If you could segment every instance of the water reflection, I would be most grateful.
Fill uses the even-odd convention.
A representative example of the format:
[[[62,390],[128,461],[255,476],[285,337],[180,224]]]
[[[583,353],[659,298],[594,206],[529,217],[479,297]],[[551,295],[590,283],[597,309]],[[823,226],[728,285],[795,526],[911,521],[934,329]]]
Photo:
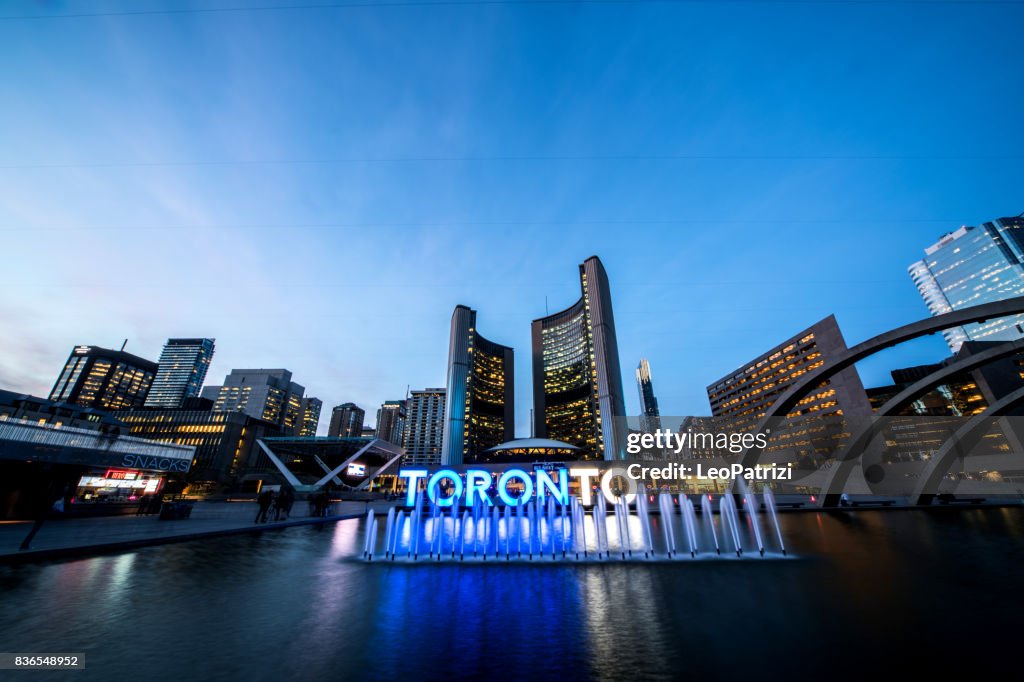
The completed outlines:
[[[924,512],[803,513],[783,515],[787,539],[803,560],[767,562],[583,563],[366,563],[348,558],[361,552],[360,521],[180,544],[73,562],[0,569],[2,650],[85,651],[90,665],[80,679],[134,678],[146,660],[146,679],[278,680],[283,679],[595,679],[706,677],[713,679],[749,672],[763,679],[778,671],[842,669],[844,676],[877,673],[874,660],[886,655],[941,661],[949,648],[934,632],[957,632],[957,651],[989,651],[1017,629],[1017,567],[1024,556],[1024,511],[1015,509]],[[979,668],[1009,659],[986,657]]]

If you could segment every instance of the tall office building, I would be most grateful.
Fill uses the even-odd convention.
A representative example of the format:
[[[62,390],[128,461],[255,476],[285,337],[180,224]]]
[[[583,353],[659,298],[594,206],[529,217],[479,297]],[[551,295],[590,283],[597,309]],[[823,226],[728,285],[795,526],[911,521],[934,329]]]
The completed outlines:
[[[377,411],[376,437],[394,444],[401,446],[404,433],[406,414],[406,400],[395,400],[393,401],[385,401]]]
[[[292,373],[285,369],[234,369],[226,377],[222,386],[207,386],[202,392],[202,397],[214,401],[214,411],[231,412],[242,412],[252,417],[274,424],[287,432],[296,433],[300,430],[303,412],[302,403],[304,387],[292,381]]]
[[[215,340],[204,338],[177,338],[168,340],[162,351],[157,372],[145,402],[145,407],[160,408],[180,408],[186,399],[198,396],[215,350]]]
[[[933,316],[993,301],[1024,295],[1024,217],[1001,218],[977,227],[966,226],[946,235],[925,250],[925,258],[911,265],[907,270]],[[951,350],[955,354],[964,342],[970,340],[987,341],[1010,340],[1024,336],[1024,316],[1018,315],[955,328],[942,332]]]
[[[112,410],[142,407],[158,370],[156,363],[127,353],[93,346],[81,345],[74,347],[49,396],[50,401],[70,403],[84,407]]]
[[[490,341],[476,331],[476,312],[463,304],[455,307],[451,320],[442,453],[442,463],[452,465],[474,462],[484,450],[514,439],[514,349]]]
[[[353,403],[349,402],[334,407],[332,413],[328,431],[328,435],[332,437],[361,437],[366,412]]]
[[[654,394],[650,366],[647,359],[641,359],[636,371],[636,378],[640,403],[641,429],[647,432],[653,432],[661,428],[660,413],[657,400]]]
[[[603,265],[594,255],[579,266],[581,298],[567,309],[532,322],[534,417],[534,435],[538,438],[548,438],[569,443],[582,449],[585,459],[616,459],[624,457],[626,432],[624,398],[609,283]]]
[[[830,359],[843,353],[848,349],[834,316],[830,315],[752,360],[708,386],[707,391],[713,417],[717,418],[718,430],[744,432],[753,430],[774,402],[801,377],[820,368]],[[844,418],[866,418],[872,412],[865,390],[855,367],[848,367],[825,381],[806,396],[790,414],[789,426],[773,428],[768,451],[789,449],[796,457],[827,458],[842,441]]]
[[[442,388],[430,388],[412,391],[408,401],[403,446],[406,452],[405,462],[409,464],[432,466],[440,465],[443,440],[446,389]]]
[[[316,437],[323,404],[317,397],[304,397],[301,401],[301,417],[297,435],[304,437]]]

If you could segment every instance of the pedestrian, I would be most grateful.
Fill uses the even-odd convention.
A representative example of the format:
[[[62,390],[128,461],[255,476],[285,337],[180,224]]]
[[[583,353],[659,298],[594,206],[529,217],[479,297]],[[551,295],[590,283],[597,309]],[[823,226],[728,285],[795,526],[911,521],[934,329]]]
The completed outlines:
[[[283,505],[284,515],[286,520],[290,517],[290,513],[295,501],[295,496],[294,491],[290,488],[285,488],[285,501]]]
[[[254,523],[266,523],[268,519],[269,511],[273,502],[273,492],[268,489],[259,494],[257,501],[259,509]]]
[[[288,500],[289,492],[287,488],[282,488],[279,492],[274,502],[275,517],[275,521],[281,521],[282,516],[286,516],[286,509],[288,505]]]

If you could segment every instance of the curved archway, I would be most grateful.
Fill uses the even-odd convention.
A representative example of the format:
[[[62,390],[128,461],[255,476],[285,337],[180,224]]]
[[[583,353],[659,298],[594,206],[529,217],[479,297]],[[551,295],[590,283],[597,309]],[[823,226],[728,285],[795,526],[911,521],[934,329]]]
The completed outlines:
[[[754,432],[763,432],[772,420],[789,413],[804,396],[822,382],[848,367],[880,351],[904,342],[943,331],[950,328],[1018,314],[1024,314],[1024,295],[971,307],[920,320],[883,333],[854,346],[825,364],[814,373],[801,378],[774,402],[757,424]],[[740,461],[745,468],[753,468],[757,464],[763,449],[755,446],[745,450]]]
[[[901,391],[881,406],[868,421],[848,442],[845,448],[841,451],[822,486],[818,504],[823,507],[837,506],[839,496],[847,482],[851,473],[858,464],[865,469],[879,458],[870,455],[882,453],[869,449],[879,431],[880,422],[877,418],[895,416],[919,398],[957,375],[985,365],[990,362],[1024,352],[1024,338],[1004,343],[979,353],[962,357],[930,374]],[[871,462],[865,461],[870,456]]]
[[[1002,416],[1011,409],[1024,403],[1024,386],[995,402],[984,412],[975,416],[957,430],[942,446],[935,454],[919,478],[910,497],[910,503],[917,505],[930,504],[936,493],[941,482],[962,451],[961,446],[966,443],[971,447],[986,434],[991,425],[990,418]]]

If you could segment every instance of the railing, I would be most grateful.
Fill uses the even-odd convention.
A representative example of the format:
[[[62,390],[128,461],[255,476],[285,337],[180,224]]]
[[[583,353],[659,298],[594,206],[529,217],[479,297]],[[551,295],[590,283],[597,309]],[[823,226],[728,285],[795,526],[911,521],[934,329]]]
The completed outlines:
[[[48,446],[97,450],[116,453],[146,455],[157,457],[191,461],[195,448],[190,446],[162,443],[136,437],[115,435],[91,430],[63,426],[57,427],[51,424],[41,424],[19,419],[0,420],[0,441],[13,441]]]

